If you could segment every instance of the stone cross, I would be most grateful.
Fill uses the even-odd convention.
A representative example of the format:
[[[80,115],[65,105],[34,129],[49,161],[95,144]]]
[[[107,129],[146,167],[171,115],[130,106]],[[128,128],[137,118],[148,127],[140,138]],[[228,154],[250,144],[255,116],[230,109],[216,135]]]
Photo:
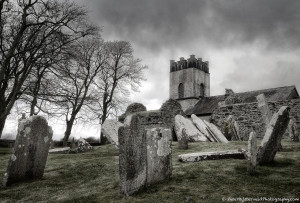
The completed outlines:
[[[257,137],[255,132],[251,132],[250,135],[248,142],[248,156],[247,154],[248,163],[247,170],[249,175],[254,175],[255,173],[257,158]]]
[[[18,127],[18,132],[15,143],[14,147],[13,152],[9,161],[6,174],[4,175],[3,184],[4,186],[8,186],[14,183],[29,179],[33,179],[42,178],[44,171],[46,163],[51,140],[53,133],[52,128],[48,124],[45,118],[41,116],[32,116],[31,118],[25,119],[20,120]]]

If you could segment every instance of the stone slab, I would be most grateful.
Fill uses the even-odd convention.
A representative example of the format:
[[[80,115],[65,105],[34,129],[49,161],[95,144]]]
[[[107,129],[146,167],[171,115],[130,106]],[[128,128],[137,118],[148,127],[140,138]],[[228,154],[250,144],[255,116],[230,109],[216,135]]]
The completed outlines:
[[[170,178],[172,173],[172,151],[171,147],[172,141],[172,135],[170,129],[162,128],[154,128],[146,130],[147,153],[147,186],[151,185],[157,182]]]
[[[256,170],[257,160],[257,137],[255,132],[251,132],[249,137],[248,144],[248,153],[247,157],[248,163],[247,170],[249,175],[254,175]]]
[[[104,135],[109,141],[110,143],[114,145],[114,147],[118,149],[119,148],[118,133],[118,129],[123,125],[122,123],[115,120],[110,119],[106,119],[101,128],[101,131]]]
[[[281,145],[281,141],[282,137],[286,130],[288,126],[289,120],[290,120],[289,115],[290,108],[286,106],[284,106],[280,108],[278,112],[274,114],[266,130],[266,132],[257,153],[257,161],[259,165],[262,165],[273,161],[276,154],[278,150]]]
[[[145,187],[147,178],[147,156],[146,133],[144,132],[144,128],[140,126],[139,119],[135,113],[126,117],[124,124],[124,126],[120,127],[118,131],[119,143],[119,162],[120,184],[120,192],[126,195],[130,195]]]
[[[65,148],[60,148],[50,149],[49,152],[51,154],[69,154],[71,149],[69,148],[71,147],[63,147]]]
[[[217,139],[219,141],[223,143],[228,143],[228,140],[226,138],[218,128],[218,127],[215,126],[215,125],[204,120],[204,122],[207,126],[209,132],[213,132],[212,133],[211,135]]]
[[[258,108],[260,111],[262,115],[263,120],[267,127],[268,123],[269,124],[272,117],[272,115],[267,102],[264,94],[261,94],[256,97],[258,104]]]
[[[175,118],[175,132],[177,136],[178,139],[181,139],[182,134],[181,128],[185,128],[186,129],[186,133],[188,137],[190,142],[197,142],[202,141],[204,142],[209,140],[196,128],[196,127],[191,120],[187,119],[180,115],[176,115]]]
[[[38,179],[43,177],[44,171],[48,155],[49,148],[53,133],[52,128],[48,125],[47,121],[44,117],[40,116],[33,116],[27,119],[23,119],[19,121],[17,137],[14,146],[13,152],[9,160],[8,164],[7,171],[3,179],[3,185],[8,186],[14,183],[30,179]]]
[[[206,124],[204,123],[202,119],[199,118],[195,115],[193,114],[191,115],[192,121],[194,124],[203,135],[211,142],[217,142],[217,140],[208,132]]]
[[[186,133],[186,129],[185,128],[181,128],[180,130],[182,133],[181,132],[181,137],[182,138],[178,139],[178,148],[181,149],[188,149],[188,138]]]
[[[198,162],[207,160],[211,160],[228,159],[245,159],[244,153],[236,150],[237,151],[224,151],[206,152],[202,152],[185,154],[179,155],[178,158],[180,162]]]

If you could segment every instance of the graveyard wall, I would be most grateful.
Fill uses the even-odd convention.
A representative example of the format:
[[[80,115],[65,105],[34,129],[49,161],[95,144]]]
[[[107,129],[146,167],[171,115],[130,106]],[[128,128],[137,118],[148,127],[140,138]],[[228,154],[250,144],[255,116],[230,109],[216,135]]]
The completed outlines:
[[[235,119],[239,126],[241,136],[243,140],[248,140],[251,131],[255,131],[258,138],[263,138],[265,131],[265,125],[263,120],[261,114],[260,110],[258,109],[257,102],[252,102],[254,103],[250,103],[234,104],[228,105],[217,108],[213,113],[211,117],[212,122],[220,128],[222,128],[224,121],[229,115],[233,115]],[[268,102],[269,107],[272,114],[278,111],[281,106],[289,106],[291,109],[290,116],[295,118],[296,120],[298,131],[299,133],[300,127],[300,99],[293,99],[291,100],[285,100],[273,102]]]

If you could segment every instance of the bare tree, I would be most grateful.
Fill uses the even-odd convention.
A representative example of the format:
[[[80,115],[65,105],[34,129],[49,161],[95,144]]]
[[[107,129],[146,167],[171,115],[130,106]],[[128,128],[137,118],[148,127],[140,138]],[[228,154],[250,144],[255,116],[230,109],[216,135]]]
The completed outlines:
[[[100,119],[100,123],[103,124],[108,117],[122,105],[119,105],[130,96],[130,89],[134,91],[138,91],[139,86],[141,85],[141,81],[145,80],[143,72],[148,67],[141,65],[141,59],[135,59],[133,55],[133,50],[130,43],[125,41],[115,41],[111,42],[106,42],[106,49],[109,55],[107,62],[105,66],[101,71],[99,75],[96,80],[97,87],[99,88],[101,97],[101,101],[99,104],[100,111],[98,113]],[[99,139],[102,144],[103,139],[102,132]]]
[[[81,40],[74,47],[73,45],[72,51],[69,55],[69,59],[64,65],[57,76],[59,78],[58,89],[60,97],[56,97],[54,100],[55,103],[61,107],[65,116],[66,126],[66,130],[64,134],[63,143],[66,147],[69,136],[70,137],[72,129],[74,123],[81,111],[89,105],[93,105],[94,103],[98,101],[98,95],[95,88],[94,83],[94,78],[99,74],[103,67],[106,62],[106,58],[107,54],[102,41],[99,37],[91,37],[87,39]]]
[[[28,88],[25,84],[29,84],[28,80],[33,69],[37,67],[48,57],[53,58],[56,51],[60,49],[66,44],[74,40],[89,34],[95,32],[96,28],[88,24],[86,20],[87,15],[85,10],[77,5],[68,1],[62,2],[55,0],[20,0],[16,1],[6,0],[1,0],[0,3],[0,138],[4,127],[6,119],[15,103]],[[60,43],[53,43],[53,39],[61,39]]]

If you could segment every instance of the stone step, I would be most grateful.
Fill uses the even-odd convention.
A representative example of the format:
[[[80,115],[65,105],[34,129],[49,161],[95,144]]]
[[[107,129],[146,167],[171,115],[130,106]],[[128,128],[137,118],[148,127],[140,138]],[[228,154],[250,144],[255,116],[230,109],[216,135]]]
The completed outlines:
[[[201,152],[195,153],[183,154],[178,156],[180,162],[196,162],[208,160],[212,160],[227,159],[245,159],[244,153],[242,151],[238,151],[237,150],[233,151],[224,151],[206,152]]]

